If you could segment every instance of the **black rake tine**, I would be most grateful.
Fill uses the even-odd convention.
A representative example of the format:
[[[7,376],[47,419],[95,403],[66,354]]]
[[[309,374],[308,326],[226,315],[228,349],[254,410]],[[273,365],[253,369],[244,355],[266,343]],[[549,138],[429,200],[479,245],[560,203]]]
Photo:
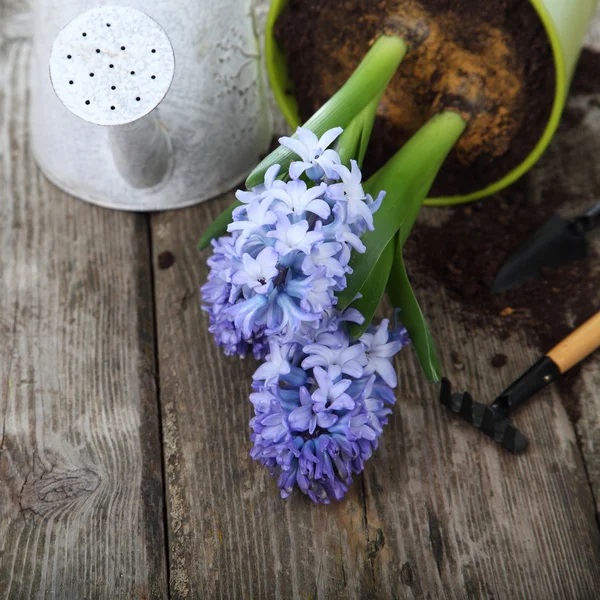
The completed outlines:
[[[478,428],[488,436],[495,440],[496,438],[496,420],[494,412],[490,407],[484,406],[483,413],[483,417],[481,422]]]
[[[463,394],[455,394],[454,397],[460,398],[459,411],[457,411],[463,419],[473,424],[474,420],[474,406],[475,404],[471,395],[467,391]]]
[[[447,378],[443,378],[441,383],[440,398],[440,403],[448,409],[455,413],[459,414],[461,417],[471,423],[473,422],[472,408],[474,404],[472,397],[467,393],[452,393],[451,384]]]
[[[445,406],[446,408],[451,409],[452,407],[452,399],[451,386],[450,381],[446,378],[442,378],[441,385],[440,396],[440,400],[441,404]]]
[[[472,424],[474,427],[512,453],[520,454],[528,447],[528,440],[507,417],[498,419],[492,407],[478,402],[474,401],[470,393],[452,393],[450,380],[443,378],[441,383],[440,398],[440,403],[463,419]]]
[[[528,439],[511,423],[509,423],[505,433],[501,442],[500,442],[503,447],[515,454],[519,454],[525,451],[528,445]]]

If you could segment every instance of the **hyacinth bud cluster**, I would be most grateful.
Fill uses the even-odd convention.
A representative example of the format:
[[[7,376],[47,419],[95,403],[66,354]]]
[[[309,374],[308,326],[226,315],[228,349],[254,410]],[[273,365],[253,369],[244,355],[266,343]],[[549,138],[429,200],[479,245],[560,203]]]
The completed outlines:
[[[378,328],[371,326],[358,341],[351,342],[346,325],[349,320],[362,321],[361,314],[326,314],[314,341],[300,340],[281,345],[276,341],[270,341],[270,354],[254,375],[254,393],[249,397],[255,408],[255,416],[251,421],[253,447],[250,455],[266,466],[277,479],[281,497],[287,498],[296,486],[316,503],[329,503],[332,499],[341,500],[352,481],[352,475],[360,473],[375,449],[396,398],[393,389],[398,383],[392,361],[393,357],[408,341],[406,330],[399,327],[388,333],[388,320],[383,320]]]
[[[362,322],[363,316],[355,310],[336,311],[336,292],[345,290],[351,252],[366,252],[360,235],[373,228],[373,216],[386,193],[382,191],[375,200],[363,191],[361,172],[355,160],[345,167],[336,151],[328,147],[343,133],[341,127],[329,130],[320,139],[310,130],[298,128],[295,138],[281,137],[279,142],[300,157],[283,173],[279,164],[268,168],[262,186],[235,193],[241,204],[234,210],[227,236],[214,240],[207,283],[202,288],[203,309],[209,314],[209,329],[226,354],[245,356],[250,349],[257,359],[266,359],[254,376],[255,393],[251,397],[257,415],[252,421],[254,447],[251,454],[277,474],[282,497],[286,497],[296,485],[316,503],[342,498],[353,473],[359,473],[377,442],[394,396],[391,388],[397,384],[390,358],[407,342],[404,328],[395,329],[388,342],[388,321],[351,343],[347,328],[347,321]]]

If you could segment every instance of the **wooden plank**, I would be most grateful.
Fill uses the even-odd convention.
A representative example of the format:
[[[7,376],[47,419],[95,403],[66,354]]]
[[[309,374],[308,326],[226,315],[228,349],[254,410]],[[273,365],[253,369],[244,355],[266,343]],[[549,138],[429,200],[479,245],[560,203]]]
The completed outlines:
[[[253,414],[249,399],[251,376],[257,364],[251,359],[226,358],[214,345],[205,314],[200,310],[199,288],[207,276],[206,255],[195,250],[200,231],[234,198],[232,194],[193,208],[152,217],[154,259],[156,271],[157,321],[168,503],[171,588],[172,598],[218,597],[223,598],[326,598],[365,597],[373,582],[369,565],[361,477],[343,502],[326,508],[313,507],[304,497],[296,496],[287,502],[280,500],[275,483],[264,468],[250,460],[249,420]]]
[[[247,399],[253,362],[224,358],[214,346],[199,308],[198,289],[205,276],[204,258],[193,249],[198,233],[230,199],[226,198],[196,208],[153,218],[155,264],[170,264],[163,253],[171,252],[175,263],[157,273],[157,310],[167,466],[173,597],[193,597],[202,589],[224,598],[320,597],[437,598],[539,597],[593,598],[595,586],[600,585],[600,541],[589,488],[571,424],[554,390],[520,412],[517,423],[531,436],[532,448],[526,458],[508,456],[476,432],[451,419],[437,404],[437,388],[425,385],[411,354],[405,353],[399,362],[402,393],[379,454],[366,470],[367,537],[359,480],[348,500],[330,507],[313,507],[301,496],[287,503],[277,498],[275,486],[261,469],[248,460],[249,441],[247,423],[252,411]],[[468,340],[462,327],[446,312],[450,302],[435,289],[424,300],[438,336],[445,335],[444,365],[452,364],[449,353],[460,344],[468,360],[466,371],[450,373],[458,386],[469,387],[485,398],[533,360],[536,353],[513,338],[510,368],[489,374],[488,360],[497,350],[498,340],[484,332]]]
[[[532,442],[526,456],[516,458],[504,453],[463,422],[449,421],[449,416],[438,409],[436,391],[423,384],[414,357],[404,356],[399,360],[400,380],[404,382],[405,396],[394,416],[391,430],[385,438],[378,463],[366,471],[367,519],[370,539],[386,540],[372,563],[382,597],[427,598],[595,598],[600,581],[598,524],[593,504],[600,497],[600,356],[589,357],[571,394],[579,395],[581,416],[576,426],[579,441],[561,403],[559,386],[553,386],[516,414],[516,422]],[[430,316],[442,353],[442,362],[456,389],[469,389],[477,398],[491,398],[538,358],[539,350],[527,346],[526,337],[518,334],[503,342],[492,328],[466,333],[458,317],[465,308],[448,298],[442,288],[434,283],[420,294],[426,315]],[[530,192],[539,203],[553,190],[565,191],[569,216],[586,209],[598,198],[600,137],[600,88],[590,72],[587,92],[571,94],[565,120],[549,150],[530,176]],[[445,210],[429,210],[420,215],[422,221],[440,225],[448,217]],[[511,357],[503,370],[490,369],[489,360],[499,351]],[[600,237],[590,237],[600,257]],[[459,368],[454,367],[453,351],[461,356]],[[600,279],[600,261],[596,260],[596,276]],[[594,57],[584,56],[592,68]]]
[[[590,597],[599,580],[600,541],[590,491],[572,427],[554,391],[521,413],[518,422],[531,437],[533,450],[521,460],[506,455],[475,432],[453,421],[437,404],[437,388],[425,385],[411,354],[406,352],[398,363],[403,384],[398,407],[379,456],[369,463],[366,473],[366,505],[360,479],[345,502],[329,507],[313,507],[300,495],[286,503],[278,498],[273,481],[246,456],[250,447],[247,423],[252,411],[247,399],[254,361],[224,358],[206,331],[207,323],[199,308],[199,288],[206,276],[205,257],[193,248],[199,233],[231,199],[227,197],[186,211],[156,216],[153,220],[161,389],[166,450],[172,597],[194,597],[202,588],[219,597],[289,598],[436,597],[460,598],[515,597]],[[498,373],[488,377],[487,362],[499,343],[488,331],[466,340],[465,329],[447,314],[449,303],[441,290],[433,290],[424,300],[438,337],[448,340],[443,362],[450,364],[450,350],[462,345],[469,365],[463,374],[451,373],[458,386],[469,387],[485,398],[502,386]],[[508,379],[533,360],[535,354],[516,339],[511,341],[512,366],[501,374]]]
[[[27,119],[28,97],[27,82],[31,46],[25,36],[17,35],[12,41],[6,36],[0,49],[0,531],[0,598],[161,598],[167,596],[160,443],[155,378],[154,341],[148,224],[146,216],[106,211],[67,196],[46,181],[38,171],[29,152]]]
[[[413,355],[407,351],[397,360],[402,389],[381,449],[342,504],[316,508],[299,495],[284,503],[264,471],[248,459],[250,406],[247,399],[254,362],[225,358],[213,345],[197,292],[206,277],[205,257],[193,249],[200,233],[230,200],[226,197],[191,210],[153,217],[154,260],[157,270],[157,313],[166,456],[172,596],[190,598],[207,589],[206,595],[231,598],[595,598],[600,584],[600,541],[592,494],[576,436],[554,386],[518,412],[516,421],[532,442],[526,457],[510,456],[469,427],[451,418],[438,404],[436,387],[425,384]],[[437,339],[443,339],[442,360],[457,388],[470,389],[480,397],[489,398],[535,359],[537,354],[518,334],[502,343],[490,328],[469,334],[455,317],[461,309],[438,285],[420,294]],[[581,436],[591,478],[597,471],[600,488],[600,462],[593,463],[600,441],[598,377],[597,360],[583,370]],[[565,158],[558,141],[531,179],[539,194],[552,182],[545,172],[562,170]],[[588,173],[599,138],[596,131],[581,150],[590,154],[585,160],[576,152],[572,185],[588,177],[589,192],[598,180]],[[500,351],[511,354],[509,365],[502,370],[489,370],[489,358]],[[430,223],[444,221],[446,212],[433,209],[425,217]],[[460,348],[465,369],[453,368],[452,352]]]
[[[600,154],[600,83],[597,76],[597,66],[600,60],[600,10],[591,25],[587,43],[567,106],[567,118],[540,165],[534,172],[535,184],[541,197],[553,189],[564,190],[571,214],[584,211],[600,199],[600,165],[597,158]],[[580,417],[576,424],[576,429],[596,503],[597,512],[600,516],[600,355],[598,352],[585,362],[579,376],[579,381],[572,392],[578,396],[579,401]],[[591,276],[600,281],[600,236],[597,232],[588,235],[595,257]],[[600,309],[600,284],[596,299],[590,299]]]
[[[520,410],[514,420],[531,441],[526,455],[514,457],[439,406],[437,388],[425,384],[413,355],[406,352],[398,362],[402,393],[378,457],[366,471],[366,510],[370,541],[380,539],[380,549],[372,560],[380,598],[594,598],[600,581],[600,540],[591,493],[573,428],[554,387]],[[434,286],[419,295],[440,346],[444,369],[458,390],[470,390],[476,398],[490,399],[537,358],[537,350],[529,348],[518,334],[502,342],[491,328],[467,334],[456,317],[462,308],[447,298],[442,287]],[[490,368],[489,359],[500,350],[512,358],[502,371]],[[458,352],[462,360],[457,368],[452,353]]]

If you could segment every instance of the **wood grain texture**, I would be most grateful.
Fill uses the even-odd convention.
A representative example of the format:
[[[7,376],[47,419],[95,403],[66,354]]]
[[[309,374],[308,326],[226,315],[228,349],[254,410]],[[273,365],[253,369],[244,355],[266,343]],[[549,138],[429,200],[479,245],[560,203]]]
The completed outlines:
[[[162,598],[167,596],[160,443],[155,382],[154,345],[148,226],[146,217],[100,210],[61,193],[41,176],[31,157],[28,141],[28,68],[32,51],[27,36],[11,37],[4,28],[0,54],[0,599]],[[10,17],[19,22],[17,11]]]
[[[600,497],[600,357],[596,354],[587,359],[571,392],[580,398],[581,416],[574,431],[561,402],[559,388],[553,385],[515,415],[516,424],[531,440],[526,456],[514,457],[503,452],[468,425],[456,420],[448,424],[448,416],[437,409],[435,391],[424,385],[414,356],[402,355],[398,364],[406,395],[395,412],[391,430],[384,438],[378,465],[366,470],[366,512],[370,539],[386,540],[373,564],[381,597],[416,598],[596,598],[600,574],[597,516],[592,503]],[[525,336],[516,333],[509,341],[501,341],[492,329],[468,333],[457,323],[463,307],[447,298],[443,289],[435,284],[420,297],[442,351],[442,363],[455,388],[472,391],[476,399],[490,400],[539,356],[538,349],[528,348]],[[558,189],[568,198],[566,217],[581,213],[597,199],[600,174],[597,158],[600,148],[600,94],[588,90],[586,94],[575,93],[569,98],[566,117],[548,151],[530,175],[530,192],[538,203]],[[438,209],[423,211],[421,220],[440,225],[448,214]],[[490,360],[499,351],[511,357],[507,366],[501,370],[489,368]],[[600,237],[589,236],[596,255],[600,257]],[[600,277],[598,259],[592,277]],[[591,32],[599,28],[600,21],[597,17]],[[600,89],[591,79],[588,87]]]
[[[63,195],[37,173],[27,141],[27,72],[30,58],[29,23],[22,0],[0,1],[0,556],[0,598],[163,598],[168,595],[153,323],[151,260],[154,268],[169,536],[171,598],[294,599],[482,598],[594,599],[600,586],[600,539],[593,497],[600,498],[600,357],[588,359],[575,392],[581,396],[581,417],[574,431],[554,385],[517,413],[516,421],[532,442],[526,457],[512,457],[438,406],[436,388],[425,383],[412,352],[405,351],[397,362],[402,388],[382,446],[342,503],[316,508],[301,494],[283,502],[267,472],[248,457],[251,406],[247,400],[254,361],[225,358],[210,337],[197,292],[206,278],[205,258],[195,248],[200,233],[231,199],[231,194],[192,209],[151,217],[152,257],[146,217],[100,210]],[[468,334],[454,317],[461,309],[435,284],[420,298],[442,349],[442,362],[457,388],[471,389],[479,398],[489,398],[538,356],[519,335],[501,343],[491,329]],[[592,91],[571,98],[569,106],[584,117],[577,126],[564,127],[531,178],[533,192],[540,195],[558,185],[574,197],[573,210],[587,206],[597,193],[600,176],[594,159],[600,152],[600,97]],[[489,358],[500,350],[512,358],[504,370],[489,370]],[[440,223],[447,213],[432,209],[423,218]],[[451,353],[459,347],[464,369],[455,369]]]
[[[545,194],[557,189],[562,191],[569,199],[570,212],[568,216],[581,213],[595,203],[600,198],[600,164],[598,160],[600,153],[600,85],[597,75],[597,66],[600,61],[600,10],[591,24],[581,64],[585,66],[583,76],[578,78],[567,104],[566,113],[558,133],[538,167],[532,172],[533,183],[542,201]],[[600,351],[596,353],[585,361],[580,374],[579,381],[572,393],[578,395],[581,415],[576,427],[581,451],[583,455],[599,515],[600,509]],[[587,236],[596,258],[591,276],[600,282],[600,236],[597,230]],[[596,297],[590,300],[600,310],[600,283],[598,284]]]
[[[520,410],[514,420],[531,441],[526,455],[516,457],[505,452],[474,429],[441,409],[437,399],[438,390],[425,384],[414,356],[405,352],[398,361],[401,389],[399,401],[377,459],[366,469],[366,510],[370,541],[381,539],[380,548],[373,560],[378,598],[595,598],[600,579],[600,541],[591,493],[572,425],[553,387]],[[443,289],[433,287],[419,296],[437,340],[443,367],[457,390],[470,390],[476,399],[489,401],[538,357],[536,351],[528,348],[520,335],[501,342],[491,329],[468,333],[457,322],[458,307],[447,298]],[[500,350],[510,356],[510,364],[501,371],[490,368],[490,358]],[[461,357],[458,367],[454,367],[453,351]]]
[[[231,196],[192,209],[153,217],[154,259],[156,271],[159,356],[167,471],[172,596],[192,599],[203,589],[212,598],[593,598],[600,583],[600,540],[591,492],[572,426],[554,389],[518,414],[518,423],[531,438],[533,448],[526,457],[512,458],[472,429],[454,421],[437,403],[437,388],[426,384],[410,351],[403,354],[398,365],[403,388],[382,448],[343,502],[329,507],[314,507],[301,494],[284,503],[264,470],[248,459],[251,406],[247,400],[254,361],[223,357],[207,331],[198,291],[206,276],[205,257],[193,248],[199,234],[230,200]],[[441,289],[433,289],[423,300],[438,340],[444,338],[444,365],[451,365],[450,352],[461,346],[468,367],[463,373],[449,373],[458,385],[489,398],[537,356],[518,336],[508,342],[511,368],[491,375],[488,362],[501,344],[490,330],[471,337],[449,313],[449,303]],[[442,211],[431,211],[430,219],[439,219]],[[164,260],[168,251],[175,260]]]
[[[230,194],[218,201],[212,201],[191,209],[154,216],[152,220],[154,256],[156,274],[158,339],[168,503],[171,585],[172,598],[266,598],[321,598],[366,597],[373,582],[369,565],[361,481],[359,477],[345,502],[324,509],[315,507],[298,495],[286,503],[279,498],[275,483],[264,468],[250,460],[249,421],[252,411],[248,398],[252,373],[257,366],[252,359],[225,358],[216,347],[207,329],[207,318],[200,309],[199,288],[206,278],[206,253],[200,254],[196,249],[198,234],[234,197]],[[172,262],[164,259],[166,251],[172,253],[175,262],[166,269],[159,268]]]
[[[578,392],[582,403],[582,417],[577,426],[580,447],[555,385],[519,411],[515,421],[532,441],[526,457],[511,457],[476,431],[448,415],[437,403],[437,388],[427,385],[411,352],[404,352],[397,362],[403,389],[381,448],[344,502],[330,507],[314,507],[302,496],[283,502],[266,473],[248,459],[250,406],[247,399],[254,362],[222,357],[206,330],[206,320],[199,308],[198,289],[206,277],[205,257],[193,249],[200,233],[229,201],[227,197],[181,213],[160,215],[153,218],[154,260],[169,250],[176,260],[167,270],[157,270],[157,314],[165,438],[173,598],[195,597],[203,588],[211,598],[561,598],[593,599],[600,584],[600,541],[590,480],[597,499],[600,493],[600,402],[599,357],[590,358],[582,371]],[[468,335],[456,317],[462,308],[447,298],[443,290],[434,285],[421,298],[437,339],[442,339],[442,362],[457,388],[471,389],[480,398],[489,398],[534,361],[538,353],[518,334],[502,343],[491,329]],[[595,124],[598,102],[574,97],[569,104],[588,112],[580,130],[569,133],[564,127],[531,178],[532,192],[541,196],[561,179],[561,189],[573,189],[573,211],[583,208],[597,190],[600,129]],[[500,351],[510,355],[510,364],[501,371],[489,368],[490,358]],[[428,210],[422,218],[437,224],[447,217],[445,210]],[[458,349],[465,367],[457,370],[451,353]]]

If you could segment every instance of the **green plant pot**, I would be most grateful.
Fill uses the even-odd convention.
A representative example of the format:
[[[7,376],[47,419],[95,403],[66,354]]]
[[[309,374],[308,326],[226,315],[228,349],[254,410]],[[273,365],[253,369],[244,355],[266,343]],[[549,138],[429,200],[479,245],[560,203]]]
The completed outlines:
[[[552,50],[556,76],[555,94],[552,110],[546,127],[537,144],[524,161],[500,179],[482,189],[463,195],[428,199],[425,203],[429,205],[451,205],[473,201],[495,193],[513,183],[530,169],[540,157],[550,142],[558,126],[565,105],[570,84],[580,52],[583,39],[590,21],[595,13],[599,0],[529,0],[539,16],[548,35]],[[293,88],[288,75],[286,60],[273,35],[273,29],[277,19],[287,5],[288,0],[272,0],[267,21],[265,47],[267,70],[276,101],[290,126],[294,128],[301,124],[297,102],[293,94],[285,91]]]

